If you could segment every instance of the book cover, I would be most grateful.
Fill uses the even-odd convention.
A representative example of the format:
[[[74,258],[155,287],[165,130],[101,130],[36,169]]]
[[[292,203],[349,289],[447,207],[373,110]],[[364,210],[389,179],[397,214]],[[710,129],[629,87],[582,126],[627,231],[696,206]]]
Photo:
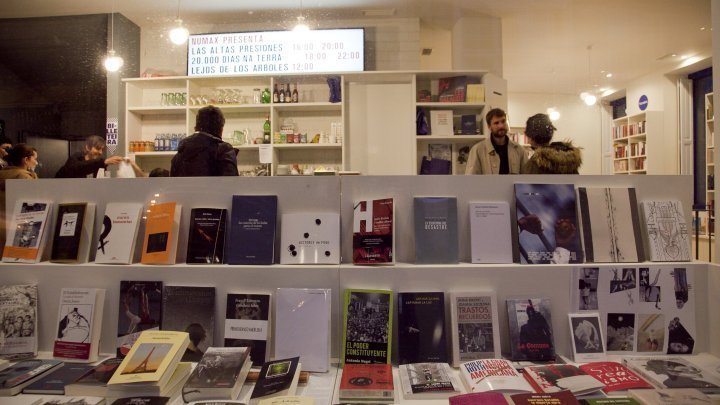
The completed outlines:
[[[147,215],[141,260],[141,264],[174,264],[176,256],[178,233],[181,211],[181,205],[175,202],[168,202],[151,205],[147,211]]]
[[[688,228],[685,218],[682,203],[676,200],[666,201],[643,201],[642,204],[645,226],[649,242],[649,255],[651,261],[688,261],[692,260]]]
[[[673,389],[643,390],[633,390],[627,391],[631,398],[635,399],[641,404],[645,405],[668,404],[697,405],[701,405],[714,404],[713,400],[702,392],[696,389],[688,388],[683,389],[679,388]]]
[[[3,250],[2,261],[14,263],[38,263],[42,258],[43,250],[48,233],[46,230],[52,210],[52,203],[48,201],[18,201],[15,206],[6,231],[6,244]]]
[[[0,357],[12,360],[33,357],[37,355],[38,338],[37,334],[38,310],[37,298],[38,294],[38,289],[36,284],[28,285],[14,285],[0,286],[0,317],[3,321],[3,339],[0,339]]]
[[[52,395],[48,397],[41,397],[38,401],[33,403],[35,405],[102,405],[106,403],[106,399],[101,397],[93,396],[82,396],[78,397],[62,395]],[[19,400],[21,398],[15,397]]]
[[[164,386],[172,375],[189,343],[188,333],[184,332],[147,330],[142,332],[131,349],[109,381],[107,385],[126,384],[150,383],[160,387]]]
[[[258,401],[258,405],[315,405],[315,398],[308,396],[278,396],[264,399]],[[231,403],[225,402],[226,405],[231,405]]]
[[[58,360],[35,359],[21,361],[1,371],[0,372],[0,396],[10,396],[18,394],[27,386],[34,382],[39,380],[52,371],[62,366],[62,362]]]
[[[575,362],[581,363],[600,360],[605,358],[605,347],[599,313],[572,313],[568,315],[574,359]]]
[[[398,364],[429,362],[437,362],[444,363],[448,361],[445,330],[445,304],[443,292],[399,292],[398,297]]]
[[[720,379],[710,372],[684,358],[679,357],[665,358],[657,358],[647,357],[645,358],[629,358],[624,360],[626,366],[635,371],[657,388],[670,389],[695,388],[706,394],[716,394],[720,393]]]
[[[125,357],[142,331],[154,329],[159,330],[162,313],[162,303],[163,283],[159,281],[128,281],[122,280],[120,286],[120,293],[118,309],[118,325],[116,346],[118,357]]]
[[[510,403],[502,393],[494,392],[471,392],[473,393],[462,394],[449,397],[449,405],[476,405],[480,404],[485,405],[509,405]]]
[[[416,264],[458,264],[458,234],[457,201],[456,197],[414,197],[415,258]]]
[[[134,256],[137,237],[143,205],[140,203],[117,203],[111,202],[106,205],[102,225],[102,229],[98,237],[95,262],[99,264],[132,264]]]
[[[183,401],[188,402],[203,399],[232,399],[236,398],[251,366],[249,358],[249,348],[245,347],[223,348],[211,347],[204,354],[201,360],[193,370],[182,389]]]
[[[69,396],[82,396],[84,395],[105,397],[107,392],[107,383],[122,362],[122,358],[111,358],[103,361],[99,364],[95,366],[86,374],[73,383],[65,385],[65,394]]]
[[[179,362],[174,367],[169,378],[166,383],[161,385],[156,383],[140,383],[120,384],[108,385],[106,397],[110,400],[123,397],[169,397],[173,401],[180,396],[183,386],[190,376],[192,367],[192,363],[188,362]]]
[[[648,388],[652,390],[653,386],[629,369],[621,364],[616,362],[607,361],[605,362],[593,362],[580,365],[579,368],[605,385],[604,392],[609,393],[617,391],[625,391],[631,389],[639,389]]]
[[[587,262],[637,262],[644,261],[643,252],[643,245],[641,233],[639,208],[636,197],[635,188],[591,188],[579,187],[578,194],[582,224],[585,257]]]
[[[274,250],[278,208],[278,200],[276,195],[233,195],[232,202],[230,233],[227,243],[227,251],[226,260],[227,264],[246,265],[269,265],[274,263]]]
[[[577,395],[583,395],[600,390],[604,388],[604,384],[587,374],[576,366],[569,364],[550,364],[546,365],[542,365],[526,367],[523,370],[526,378],[538,393],[550,393],[568,390]]]
[[[453,110],[430,110],[430,120],[431,136],[450,136],[454,135],[453,126]]]
[[[393,303],[393,292],[389,290],[377,290],[345,289],[344,296],[342,363],[381,364],[391,364],[392,321]],[[367,327],[373,325],[372,329]]]
[[[626,397],[612,397],[610,398],[587,398],[579,399],[578,402],[581,405],[641,405],[638,401],[632,398]]]
[[[438,399],[447,398],[462,392],[460,387],[454,377],[451,369],[447,363],[415,363],[411,364],[403,364],[399,366],[399,373],[405,399]]]
[[[190,215],[190,226],[188,240],[186,259],[186,263],[191,264],[222,264],[224,260],[225,234],[227,210],[219,208],[192,208]]]
[[[215,287],[173,286],[164,286],[163,296],[161,330],[187,332],[189,336],[190,343],[182,357],[182,362],[199,362],[207,348],[213,345],[215,322]]]
[[[428,157],[431,159],[439,159],[449,161],[451,161],[452,157],[452,145],[449,143],[435,143],[431,144],[428,144]]]
[[[274,358],[287,358],[299,355],[304,370],[316,372],[326,372],[330,369],[331,307],[331,289],[309,289],[277,288],[275,296],[275,331]]]
[[[534,298],[530,299],[510,299],[506,300],[507,305],[511,354],[511,359],[517,361],[547,361],[555,359],[555,352],[552,325],[550,313],[550,300],[545,298]]]
[[[280,264],[340,264],[340,215],[336,213],[290,213],[281,215],[281,245]]]
[[[94,362],[98,359],[99,345],[105,297],[105,290],[92,288],[62,288],[60,294],[60,300],[58,312],[58,325],[53,350],[53,358],[69,361]]]
[[[339,389],[339,399],[350,401],[358,400],[377,401],[393,401],[394,397],[394,385],[393,380],[392,365],[388,364],[346,364],[342,370],[342,374]]]
[[[93,370],[94,366],[86,364],[77,364],[65,363],[59,368],[52,371],[40,379],[25,387],[22,392],[25,394],[43,394],[64,395],[66,385],[76,382],[77,380]]]
[[[262,366],[269,358],[268,342],[270,333],[270,311],[271,296],[267,294],[227,294],[224,330],[224,347],[249,347],[253,366]]]
[[[355,201],[353,219],[353,264],[389,264],[394,263],[395,240],[394,233],[394,205],[392,197],[383,199]]]
[[[496,297],[493,292],[450,292],[452,365],[459,367],[461,362],[485,358],[497,358],[501,355],[499,331],[498,311]]]
[[[573,393],[568,390],[550,393],[525,393],[515,394],[510,397],[514,405],[577,405],[578,401]]]
[[[514,184],[517,216],[518,236],[518,242],[521,264],[582,263],[583,259],[576,210],[576,196],[573,184]]]
[[[82,203],[62,203],[58,205],[52,244],[51,255],[50,261],[64,263],[83,263],[88,261],[90,246],[94,229],[95,211],[95,204],[84,202]]]
[[[530,392],[535,392],[523,375],[517,372],[510,361],[502,359],[479,359],[460,364],[460,372],[461,378],[468,392],[488,392],[493,391],[505,393]]]
[[[261,400],[266,398],[284,395],[295,395],[301,364],[299,356],[294,358],[281,359],[270,361],[263,364],[258,381],[256,382],[250,398],[250,404],[254,404]]]
[[[513,259],[511,232],[510,210],[508,202],[469,202],[469,207],[471,258],[471,263],[512,263]]]
[[[130,396],[132,397],[120,398],[113,401],[110,405],[165,405],[169,403],[171,399],[170,397],[152,396]]]

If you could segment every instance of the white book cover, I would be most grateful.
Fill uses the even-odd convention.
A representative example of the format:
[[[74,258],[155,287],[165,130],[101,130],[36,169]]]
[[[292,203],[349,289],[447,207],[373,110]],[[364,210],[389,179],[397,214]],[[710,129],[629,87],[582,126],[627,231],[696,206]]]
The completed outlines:
[[[605,360],[606,356],[605,347],[599,313],[570,313],[568,315],[574,359],[575,363],[584,363]]]
[[[492,359],[482,359],[465,362],[460,365],[460,374],[464,385],[468,392],[485,392],[494,391],[508,393],[535,392],[523,375],[518,372],[510,361],[497,358]]]
[[[430,110],[430,127],[432,136],[450,136],[454,135],[453,126],[453,110]]]
[[[105,289],[85,288],[62,288],[60,296],[57,328],[53,350],[53,357],[64,361],[75,362],[93,362],[98,360],[99,342],[101,330],[105,295]]]
[[[690,239],[681,201],[676,200],[656,201],[642,201],[643,212],[649,245],[650,261],[692,261]]]
[[[10,360],[37,356],[38,336],[37,330],[38,314],[37,308],[38,290],[36,283],[28,285],[14,285],[0,286],[0,317],[3,321],[2,334],[0,334],[0,356]]]
[[[105,213],[102,222],[101,229],[98,239],[95,262],[102,264],[131,264],[133,260],[141,214],[143,206],[141,203],[111,203],[106,204]]]
[[[275,318],[275,345],[274,358],[285,358],[299,356],[304,370],[312,372],[328,372],[330,363],[331,289],[306,289],[278,288],[276,293]]]
[[[460,363],[483,358],[499,358],[501,353],[497,302],[495,292],[479,292],[450,292],[451,320],[452,362],[453,367],[458,367]]]
[[[281,216],[281,245],[280,264],[340,264],[340,215],[336,213],[289,213]]]
[[[51,219],[52,205],[51,201],[21,201],[16,202],[6,233],[6,246],[4,247],[2,261],[14,263],[37,263],[42,259],[43,249],[48,236],[48,223]]]
[[[508,202],[472,202],[468,204],[469,210],[471,241],[471,263],[513,263],[510,211]]]
[[[454,372],[447,363],[414,363],[410,364],[404,364],[399,366],[399,372],[403,394],[405,399],[443,399],[462,393],[462,388],[455,377]]]

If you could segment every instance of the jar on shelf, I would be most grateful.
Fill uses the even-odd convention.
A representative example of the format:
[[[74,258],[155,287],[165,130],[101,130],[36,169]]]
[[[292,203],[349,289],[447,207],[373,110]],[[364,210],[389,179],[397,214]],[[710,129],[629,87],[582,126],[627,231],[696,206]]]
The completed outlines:
[[[259,104],[262,102],[261,95],[261,89],[259,88],[254,88],[253,91],[253,103],[255,104]]]

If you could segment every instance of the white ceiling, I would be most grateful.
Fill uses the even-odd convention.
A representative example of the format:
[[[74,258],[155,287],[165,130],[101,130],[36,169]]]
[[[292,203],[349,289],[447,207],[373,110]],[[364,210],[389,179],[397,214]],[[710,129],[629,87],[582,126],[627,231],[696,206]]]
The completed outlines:
[[[575,94],[593,86],[620,89],[627,82],[654,71],[667,72],[698,59],[705,59],[711,55],[711,33],[710,0],[204,0],[200,1],[156,0],[0,0],[0,18],[14,18],[120,12],[142,28],[174,21],[179,3],[182,19],[196,23],[221,23],[265,20],[270,24],[295,18],[301,6],[310,19],[363,18],[363,10],[394,10],[393,17],[418,17],[424,22],[433,26],[450,29],[458,17],[479,14],[495,16],[502,19],[504,75],[512,92]],[[601,70],[612,72],[614,76],[610,79],[605,78]],[[688,62],[680,60],[681,55],[695,57]],[[677,57],[658,58],[675,52]]]

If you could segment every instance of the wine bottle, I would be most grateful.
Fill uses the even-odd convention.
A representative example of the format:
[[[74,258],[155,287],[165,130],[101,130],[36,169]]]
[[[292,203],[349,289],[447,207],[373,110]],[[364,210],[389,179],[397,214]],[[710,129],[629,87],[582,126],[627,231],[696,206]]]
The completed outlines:
[[[280,103],[284,103],[286,102],[284,89],[282,84],[280,85],[279,94],[279,98],[278,102]]]
[[[290,89],[290,85],[289,81],[286,85],[285,98],[285,102],[287,103],[291,103],[292,101],[292,94]]]
[[[298,103],[299,101],[299,94],[297,88],[297,83],[295,83],[291,98],[293,103]]]
[[[279,96],[278,87],[277,83],[274,84],[273,97],[273,103],[278,103],[279,101]]]
[[[269,114],[268,115],[263,125],[263,143],[265,144],[269,144],[270,142],[271,127]]]

